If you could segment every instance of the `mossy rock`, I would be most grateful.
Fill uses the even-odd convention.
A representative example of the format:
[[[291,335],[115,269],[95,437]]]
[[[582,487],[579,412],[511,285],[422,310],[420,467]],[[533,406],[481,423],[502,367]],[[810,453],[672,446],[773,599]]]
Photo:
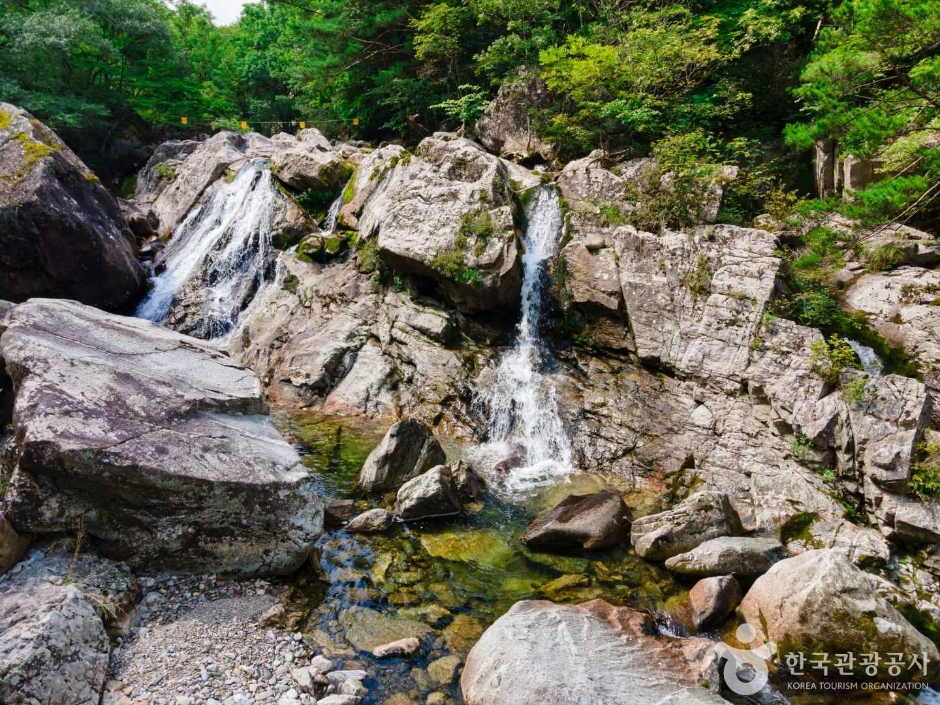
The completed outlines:
[[[481,530],[465,529],[422,535],[420,539],[422,545],[430,556],[486,567],[502,567],[507,565],[515,555],[514,549],[494,530]]]

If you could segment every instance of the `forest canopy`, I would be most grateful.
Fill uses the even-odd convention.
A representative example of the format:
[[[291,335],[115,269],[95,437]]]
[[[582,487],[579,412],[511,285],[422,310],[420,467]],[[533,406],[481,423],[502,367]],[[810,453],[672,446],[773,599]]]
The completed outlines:
[[[553,102],[535,116],[538,129],[558,144],[563,161],[599,148],[628,155],[655,154],[676,170],[703,164],[733,164],[742,168],[736,203],[741,212],[763,207],[771,194],[811,190],[809,150],[817,140],[833,140],[896,175],[853,205],[856,215],[874,219],[902,214],[931,219],[940,189],[940,0],[438,0],[274,0],[246,5],[237,24],[217,28],[207,10],[188,0],[0,0],[0,99],[19,104],[56,129],[89,161],[100,166],[123,139],[147,142],[187,132],[204,133],[221,127],[276,131],[302,120],[332,137],[415,141],[414,122],[430,129],[470,127],[502,84],[538,74],[549,87]]]

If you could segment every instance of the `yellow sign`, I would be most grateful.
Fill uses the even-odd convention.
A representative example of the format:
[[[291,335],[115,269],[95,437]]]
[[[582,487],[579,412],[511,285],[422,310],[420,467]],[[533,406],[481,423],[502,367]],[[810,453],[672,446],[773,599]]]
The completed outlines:
[[[302,121],[298,123],[301,130],[306,129],[306,122]]]
[[[354,126],[358,126],[360,122],[358,117],[357,117],[353,119],[353,124]]]
[[[185,117],[181,117],[181,123],[184,125],[188,124],[188,117],[183,116]]]
[[[241,128],[244,129],[248,129],[248,122],[244,120],[242,120],[240,124]]]

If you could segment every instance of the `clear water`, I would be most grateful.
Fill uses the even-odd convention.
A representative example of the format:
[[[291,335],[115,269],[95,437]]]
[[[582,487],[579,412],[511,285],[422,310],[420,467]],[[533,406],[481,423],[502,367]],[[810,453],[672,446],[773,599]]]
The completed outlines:
[[[479,400],[489,413],[488,430],[493,449],[506,455],[520,449],[524,452],[525,464],[510,471],[502,481],[509,493],[525,493],[533,488],[551,483],[572,473],[570,443],[559,415],[554,386],[550,377],[544,373],[546,352],[539,333],[544,297],[546,265],[557,253],[563,225],[563,217],[559,197],[555,188],[546,186],[539,189],[527,208],[527,224],[524,237],[525,253],[522,258],[523,280],[521,299],[521,316],[514,347],[505,353],[497,370],[494,383],[480,392]]]
[[[885,365],[874,349],[854,340],[848,339],[847,342],[859,358],[863,371],[873,376],[882,376]]]
[[[179,331],[205,339],[219,338],[234,328],[239,315],[265,280],[273,277],[272,225],[281,198],[267,159],[257,159],[242,167],[233,180],[214,193],[182,222],[171,237],[163,262],[165,269],[153,280],[153,288],[137,310],[137,316],[161,323],[167,323]]]

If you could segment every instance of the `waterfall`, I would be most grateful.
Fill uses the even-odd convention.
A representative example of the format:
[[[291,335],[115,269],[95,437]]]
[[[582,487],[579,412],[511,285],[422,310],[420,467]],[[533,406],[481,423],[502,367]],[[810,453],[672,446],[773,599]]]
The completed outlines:
[[[571,447],[558,412],[553,383],[542,372],[544,365],[544,347],[539,330],[544,294],[544,271],[547,262],[556,254],[563,225],[562,210],[557,192],[551,187],[540,187],[526,210],[527,224],[524,237],[525,253],[522,258],[523,278],[521,301],[521,317],[514,346],[503,357],[497,370],[494,384],[482,392],[482,400],[489,412],[488,430],[492,442],[501,445],[516,458],[516,467],[510,470],[503,481],[509,491],[521,491],[550,481],[552,477],[565,476],[571,473]]]
[[[862,344],[854,340],[848,339],[847,342],[859,358],[864,372],[876,377],[882,375],[884,366],[882,361],[873,348]]]
[[[256,159],[242,167],[233,180],[210,196],[179,225],[172,237],[163,259],[164,270],[154,279],[152,290],[136,310],[139,317],[171,325],[180,331],[207,339],[222,337],[235,326],[239,314],[250,301],[259,287],[272,273],[271,263],[275,253],[272,244],[272,229],[279,196],[268,159]]]
[[[322,224],[322,231],[325,233],[331,233],[335,231],[340,210],[343,204],[343,196],[339,195],[332,203]]]

